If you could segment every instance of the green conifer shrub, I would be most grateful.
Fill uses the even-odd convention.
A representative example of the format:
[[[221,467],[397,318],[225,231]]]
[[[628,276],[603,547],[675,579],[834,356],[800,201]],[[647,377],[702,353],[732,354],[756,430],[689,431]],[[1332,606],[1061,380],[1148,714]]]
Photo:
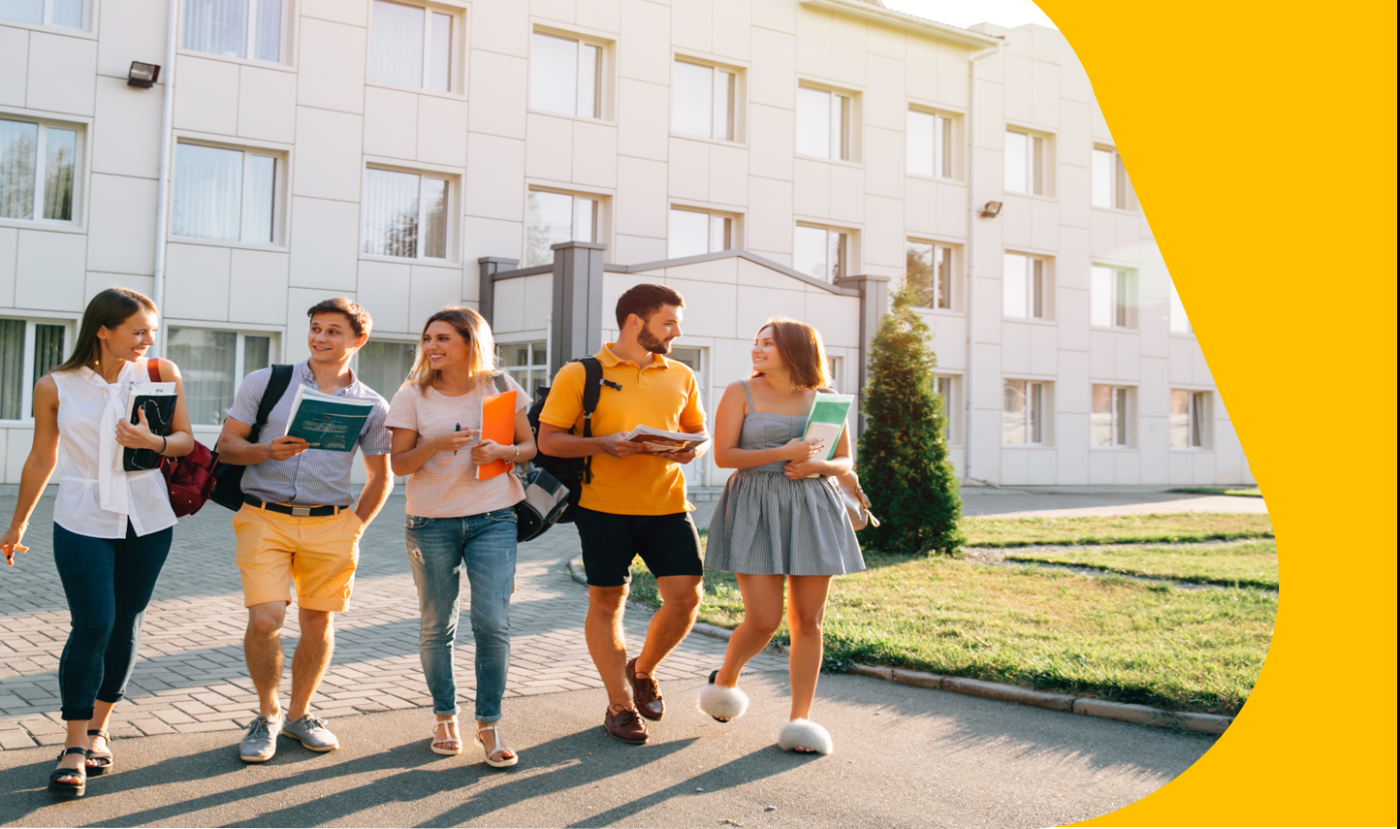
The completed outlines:
[[[953,554],[965,541],[958,528],[961,506],[959,487],[943,435],[946,419],[942,401],[933,391],[936,357],[929,346],[930,328],[915,310],[916,289],[907,284],[891,296],[892,308],[881,319],[869,351],[868,382],[862,403],[866,424],[859,441],[857,472],[881,527],[870,526],[860,532],[861,544],[880,551],[917,554]]]

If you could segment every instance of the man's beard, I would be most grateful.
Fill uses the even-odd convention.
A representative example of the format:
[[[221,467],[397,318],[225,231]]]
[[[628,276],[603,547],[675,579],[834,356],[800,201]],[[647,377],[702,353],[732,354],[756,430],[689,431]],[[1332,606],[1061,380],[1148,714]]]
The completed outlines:
[[[638,339],[638,344],[653,354],[666,355],[670,353],[671,349],[671,345],[669,340],[664,341],[657,338],[644,328],[639,334]]]

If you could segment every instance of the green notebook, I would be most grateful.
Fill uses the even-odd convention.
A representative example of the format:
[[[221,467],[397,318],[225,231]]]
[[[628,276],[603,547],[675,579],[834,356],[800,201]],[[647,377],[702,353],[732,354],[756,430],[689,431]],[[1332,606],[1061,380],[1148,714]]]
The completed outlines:
[[[855,398],[854,395],[819,393],[814,395],[812,407],[809,413],[803,440],[820,439],[822,447],[825,451],[824,460],[831,460],[834,456],[842,431],[845,427],[848,415]]]

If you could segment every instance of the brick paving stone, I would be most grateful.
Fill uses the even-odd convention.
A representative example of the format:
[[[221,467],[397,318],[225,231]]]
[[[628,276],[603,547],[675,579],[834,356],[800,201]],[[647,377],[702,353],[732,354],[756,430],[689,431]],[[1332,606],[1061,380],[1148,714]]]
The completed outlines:
[[[257,699],[241,651],[246,616],[232,554],[231,513],[210,505],[179,523],[171,552],[146,617],[140,655],[124,703],[115,710],[112,724],[134,735],[238,728],[256,711]],[[402,546],[403,495],[395,494],[361,541],[362,556],[350,611],[336,616],[337,648],[317,702],[319,716],[354,716],[365,711],[432,707],[419,661],[417,596]],[[58,720],[57,658],[68,632],[68,610],[52,564],[52,489],[37,506],[26,541],[32,552],[0,577],[0,601],[5,629],[13,635],[0,644],[0,750],[62,743],[63,726]],[[576,530],[567,524],[520,548],[512,613],[512,661],[506,698],[602,687],[588,655],[583,632],[588,593],[569,576],[566,562],[580,551]],[[656,672],[661,681],[706,676],[722,658],[725,642],[692,634]],[[464,583],[462,617],[455,658],[460,705],[470,712],[475,686],[468,592]],[[628,607],[623,626],[630,652],[638,651],[651,618],[650,609]],[[290,661],[300,631],[295,612],[288,613],[283,633],[288,672],[280,687],[284,702],[290,694]],[[751,663],[751,671],[786,670],[785,658],[764,652]],[[0,493],[0,513],[14,509],[14,494]]]

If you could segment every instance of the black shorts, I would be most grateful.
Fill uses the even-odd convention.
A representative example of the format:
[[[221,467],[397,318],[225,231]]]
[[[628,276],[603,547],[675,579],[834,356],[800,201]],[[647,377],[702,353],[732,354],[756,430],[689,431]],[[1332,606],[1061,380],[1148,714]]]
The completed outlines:
[[[703,561],[698,533],[688,512],[656,516],[610,514],[577,507],[575,522],[581,538],[583,559],[589,586],[616,587],[630,584],[630,567],[635,556],[640,555],[650,572],[656,577],[703,575]]]

